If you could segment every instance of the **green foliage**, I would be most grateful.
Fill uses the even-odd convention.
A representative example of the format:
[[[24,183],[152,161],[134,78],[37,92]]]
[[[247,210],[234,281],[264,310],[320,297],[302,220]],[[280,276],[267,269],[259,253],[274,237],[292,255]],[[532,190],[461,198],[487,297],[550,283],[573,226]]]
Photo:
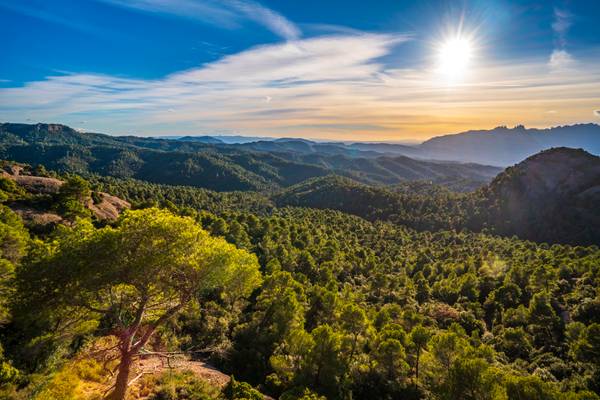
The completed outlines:
[[[91,194],[89,182],[79,176],[75,175],[69,177],[61,186],[57,198],[57,203],[55,207],[58,212],[66,218],[73,220],[78,217],[90,217],[90,211],[86,206],[86,204],[90,199]]]
[[[20,262],[26,251],[29,240],[29,235],[20,218],[8,208],[4,205],[0,205],[0,326],[8,321],[10,317],[9,305],[9,301],[14,295],[14,280],[15,268]]]
[[[600,324],[595,323],[586,327],[582,325],[582,330],[576,340],[572,345],[573,350],[577,359],[593,363],[600,366]]]
[[[26,295],[19,299],[33,315],[42,315],[43,310],[51,310],[50,319],[55,322],[69,320],[68,327],[87,325],[96,320],[102,333],[116,336],[119,341],[121,363],[114,398],[122,399],[126,390],[130,364],[157,329],[197,299],[196,295],[206,291],[222,290],[229,298],[245,297],[261,281],[256,257],[218,238],[213,238],[189,217],[178,217],[165,210],[149,209],[125,213],[116,227],[93,228],[90,223],[80,219],[74,229],[65,229],[58,238],[58,245],[37,261],[20,270],[18,274],[19,292]],[[65,332],[52,332],[61,335]]]
[[[462,357],[454,362],[448,372],[448,377],[438,392],[441,399],[455,400],[453,399],[479,400],[494,399],[494,387],[498,378],[493,370],[485,360],[477,358],[463,359]]]
[[[533,376],[522,377],[516,376],[511,376],[506,381],[506,388],[507,398],[510,400],[545,400],[558,399],[559,394],[554,385],[542,381],[539,377]]]
[[[0,346],[0,389],[9,385],[18,384],[22,377],[21,372],[12,366],[10,362],[5,359],[3,350]],[[1,392],[0,397],[1,399]]]
[[[307,388],[296,388],[282,394],[279,399],[282,400],[326,400],[327,397],[321,396]]]
[[[264,396],[250,385],[245,382],[240,382],[236,381],[234,377],[231,378],[227,385],[223,390],[223,394],[227,400],[263,400]]]
[[[25,190],[17,185],[15,181],[4,176],[0,175],[0,203],[3,203],[13,201],[27,197]]]
[[[274,207],[269,199],[263,195],[251,192],[215,192],[200,188],[187,186],[176,186],[153,183],[132,179],[123,179],[95,175],[88,178],[96,190],[106,192],[128,200],[136,207],[143,208],[150,206],[159,206],[166,207],[168,202],[183,209],[203,210],[215,213],[221,213],[227,211],[247,211],[263,215]],[[221,232],[212,232],[223,237],[225,233]]]
[[[89,382],[97,383],[100,388],[104,378],[104,372],[101,364],[92,359],[75,361],[66,365],[55,373],[49,376],[43,381],[38,383],[38,387],[33,390],[30,398],[33,400],[44,400],[48,399],[59,400],[89,400],[101,398],[101,394],[97,392],[93,394],[88,389]]]
[[[183,371],[179,372],[168,372],[163,374],[154,385],[152,392],[148,397],[149,400],[215,400],[219,398],[219,394],[217,390],[204,381],[200,379],[190,371]]]

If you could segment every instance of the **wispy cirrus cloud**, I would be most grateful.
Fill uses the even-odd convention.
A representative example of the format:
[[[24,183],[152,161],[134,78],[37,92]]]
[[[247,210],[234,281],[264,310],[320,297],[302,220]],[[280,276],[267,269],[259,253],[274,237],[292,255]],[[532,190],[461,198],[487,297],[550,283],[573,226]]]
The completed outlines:
[[[259,46],[192,69],[168,75],[161,79],[130,79],[100,74],[66,74],[28,83],[20,87],[0,88],[0,120],[19,120],[56,121],[75,124],[85,119],[88,129],[113,133],[166,134],[205,132],[236,132],[251,135],[326,137],[342,139],[377,138],[423,137],[470,128],[522,123],[534,125],[558,124],[590,117],[589,110],[596,110],[600,101],[600,74],[596,62],[583,60],[574,66],[574,71],[553,70],[542,59],[521,63],[512,62],[505,65],[479,65],[470,72],[470,79],[450,87],[434,68],[416,70],[392,68],[380,61],[410,37],[387,34],[341,34]],[[546,111],[558,109],[560,113],[550,114]]]
[[[552,24],[552,28],[555,36],[555,47],[549,59],[549,65],[555,69],[562,69],[567,68],[573,65],[574,59],[570,53],[566,50],[567,40],[567,34],[573,22],[573,15],[568,11],[564,9],[554,8],[554,20]]]
[[[563,9],[555,8],[554,11],[554,20],[552,24],[553,31],[554,31],[557,38],[558,46],[561,47],[566,47],[566,36],[569,30],[572,25],[572,21],[573,15],[568,11]]]
[[[300,29],[293,23],[282,15],[254,1],[242,0],[230,0],[223,3],[224,4],[228,4],[233,8],[239,11],[249,19],[263,25],[273,32],[286,39],[291,40],[299,38],[301,35]]]
[[[294,23],[275,11],[253,0],[97,0],[107,3],[126,8],[140,11],[171,15],[197,20],[226,28],[237,28],[242,20],[251,20],[263,26],[284,39],[291,40],[299,38],[301,34],[300,30]]]

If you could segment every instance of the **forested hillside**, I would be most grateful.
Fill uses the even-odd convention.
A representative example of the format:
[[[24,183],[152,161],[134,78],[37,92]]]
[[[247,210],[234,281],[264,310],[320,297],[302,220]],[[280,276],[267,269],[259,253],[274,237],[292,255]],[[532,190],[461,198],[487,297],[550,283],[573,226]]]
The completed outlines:
[[[422,230],[454,229],[459,230],[486,231],[502,235],[516,235],[522,238],[540,242],[600,245],[600,158],[581,150],[557,148],[537,154],[499,174],[491,184],[472,193],[460,194],[437,188],[433,185],[410,186],[402,185],[395,188],[372,187],[344,178],[331,176],[309,180],[282,191],[273,197],[279,206],[286,205],[338,210],[372,220],[384,220]]]
[[[101,134],[83,133],[62,125],[54,124],[39,124],[33,125],[0,123],[0,158],[36,165],[42,164],[51,169],[63,172],[81,173],[93,173],[123,178],[135,178],[157,183],[194,186],[220,191],[245,190],[274,190],[292,185],[313,177],[324,176],[333,173],[351,178],[367,184],[394,184],[406,181],[427,180],[446,185],[458,190],[472,190],[490,181],[501,169],[482,165],[420,161],[401,156],[383,156],[378,153],[349,150],[333,145],[311,145],[301,141],[271,142],[269,146],[258,143],[244,145],[208,144],[201,141],[159,139],[135,137],[115,137]]]
[[[7,399],[122,399],[126,390],[131,398],[170,399],[261,399],[265,395],[283,399],[390,399],[591,400],[600,398],[600,319],[600,252],[597,247],[538,244],[511,237],[448,230],[468,217],[467,196],[423,182],[377,190],[337,176],[307,182],[273,198],[250,192],[219,193],[187,186],[172,186],[96,175],[87,179],[7,162],[4,168],[14,175],[0,177],[1,212],[0,339],[2,344],[0,392]],[[596,158],[578,151],[556,150],[537,156],[499,176],[491,186],[478,194],[480,203],[487,193],[499,193],[517,177],[530,179],[530,163],[538,168],[548,155],[563,167],[596,171]],[[177,368],[169,373],[146,369],[151,357],[172,357],[203,358],[234,378],[223,390],[203,380],[200,375]],[[133,206],[115,221],[102,220],[89,211],[99,193],[117,196]],[[54,210],[63,220],[42,230],[29,220],[27,228],[13,211],[18,204]],[[65,182],[54,195],[32,192],[32,175]],[[346,212],[281,206],[295,202],[312,201],[313,207],[340,208]],[[577,186],[569,179],[570,194],[589,190],[589,181],[579,177]],[[26,179],[14,179],[16,170]]]

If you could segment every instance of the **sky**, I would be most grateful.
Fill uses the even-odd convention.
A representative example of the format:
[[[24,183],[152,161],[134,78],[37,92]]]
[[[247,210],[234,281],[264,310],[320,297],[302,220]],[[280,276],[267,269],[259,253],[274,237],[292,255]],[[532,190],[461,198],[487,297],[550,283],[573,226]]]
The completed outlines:
[[[590,0],[446,0],[375,0],[69,0],[0,0],[0,121],[62,123],[82,130],[121,135],[235,135],[314,138],[342,140],[423,140],[433,136],[473,129],[489,129],[500,125],[542,127],[600,121],[600,1]]]

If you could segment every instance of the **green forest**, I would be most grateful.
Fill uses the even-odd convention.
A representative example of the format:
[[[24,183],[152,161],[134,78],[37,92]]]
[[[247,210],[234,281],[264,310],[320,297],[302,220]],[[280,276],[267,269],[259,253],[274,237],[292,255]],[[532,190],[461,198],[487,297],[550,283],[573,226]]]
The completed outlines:
[[[211,145],[146,139],[107,137],[61,129],[39,131],[27,126],[15,134],[3,134],[2,155],[22,155],[0,162],[0,399],[23,400],[225,399],[340,400],[360,399],[503,400],[600,400],[600,211],[597,194],[600,158],[581,150],[558,148],[540,152],[472,189],[472,179],[454,174],[449,182],[415,176],[386,184],[370,182],[367,172],[338,175],[335,168],[285,162],[276,154],[264,159],[252,149],[202,149]],[[116,149],[129,157],[127,163],[102,159]],[[145,179],[141,172],[163,171],[160,179]],[[131,165],[136,154],[155,154]],[[103,145],[103,154],[88,150]],[[375,158],[379,165],[390,160]]]
[[[32,194],[5,175],[0,180],[1,215],[1,391],[5,399],[113,399],[136,398],[163,399],[259,399],[265,396],[283,399],[598,399],[600,391],[600,250],[596,244],[586,247],[543,243],[454,229],[451,225],[421,225],[366,211],[363,218],[340,211],[282,205],[284,193],[274,197],[250,192],[214,192],[199,188],[163,185],[95,175],[87,179],[24,166],[26,174],[57,177],[66,181],[55,194]],[[205,360],[234,378],[220,390],[183,371],[141,378],[131,386],[136,362],[151,353],[172,354],[180,352]],[[86,205],[98,201],[106,191],[133,204],[115,221],[98,220]],[[63,217],[63,222],[41,228],[17,216],[18,204],[49,210]],[[445,199],[462,196],[442,189],[414,187],[410,192],[424,198],[435,193]],[[442,206],[432,205],[421,214],[434,218]],[[409,189],[398,187],[386,194],[405,196]]]

